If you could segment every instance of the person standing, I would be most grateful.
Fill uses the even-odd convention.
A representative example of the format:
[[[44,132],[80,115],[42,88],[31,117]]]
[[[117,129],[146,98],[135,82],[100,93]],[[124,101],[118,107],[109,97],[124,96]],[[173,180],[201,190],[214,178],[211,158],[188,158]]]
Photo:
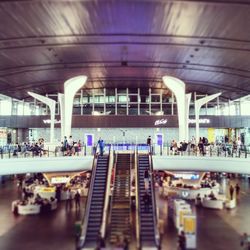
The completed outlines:
[[[151,136],[148,136],[147,140],[147,144],[149,148],[149,152],[151,153],[151,148],[152,150],[151,143]]]
[[[230,195],[230,199],[233,200],[234,190],[234,188],[231,184],[229,190]]]
[[[71,208],[71,190],[69,189],[67,189],[66,194],[66,210],[69,208]]]
[[[148,167],[144,172],[144,180],[145,190],[147,191],[149,188],[149,179],[150,175]]]
[[[100,155],[103,156],[104,150],[104,141],[100,138],[99,137],[98,144],[100,151]]]
[[[77,189],[77,191],[74,198],[75,199],[75,203],[76,211],[78,207],[80,210],[80,193],[78,191]]]
[[[186,250],[186,239],[185,232],[183,231],[181,231],[180,235],[178,237],[179,246],[180,250]]]
[[[143,197],[144,205],[144,212],[149,212],[149,208],[150,204],[151,201],[150,196],[147,191],[146,191]]]
[[[237,183],[235,187],[237,198],[239,196],[240,192],[240,187],[238,183]]]

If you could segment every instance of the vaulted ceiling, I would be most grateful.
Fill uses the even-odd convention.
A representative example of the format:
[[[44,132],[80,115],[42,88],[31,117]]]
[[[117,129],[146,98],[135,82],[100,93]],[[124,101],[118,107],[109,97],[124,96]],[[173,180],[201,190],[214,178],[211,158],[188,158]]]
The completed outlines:
[[[163,87],[162,76],[169,75],[182,79],[186,84],[188,92],[192,92],[212,94],[221,91],[224,98],[229,99],[235,99],[250,93],[250,4],[249,0],[234,1],[214,0],[122,0],[49,0],[45,1],[39,0],[0,0],[0,94],[4,94],[21,99],[27,98],[27,91],[33,91],[41,94],[63,92],[63,82],[71,77],[81,74],[88,75],[88,81],[84,88],[99,88],[152,87],[159,88]]]

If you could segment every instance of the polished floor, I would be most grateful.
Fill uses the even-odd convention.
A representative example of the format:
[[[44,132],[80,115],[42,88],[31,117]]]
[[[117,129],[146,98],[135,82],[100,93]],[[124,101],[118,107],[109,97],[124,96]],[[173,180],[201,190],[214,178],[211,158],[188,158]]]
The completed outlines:
[[[11,211],[11,201],[19,198],[20,194],[17,190],[15,183],[6,182],[6,184],[0,186],[0,250],[71,250],[75,250],[75,244],[74,223],[77,221],[82,219],[84,210],[84,200],[82,200],[82,209],[76,211],[74,205],[71,210],[66,210],[65,202],[60,202],[57,210],[46,214],[20,216],[15,216]]]
[[[84,211],[84,200],[82,200],[82,210],[76,211],[74,207],[70,210],[66,210],[64,202],[61,202],[57,210],[45,215],[16,216],[11,213],[11,204],[12,200],[18,199],[20,195],[14,182],[10,181],[0,186],[0,250],[54,250],[58,249],[63,250],[75,250],[74,223],[82,218]],[[215,210],[192,207],[196,210],[197,218],[197,250],[240,250],[240,235],[244,232],[250,233],[250,185],[246,180],[240,180],[241,192],[237,208],[232,210]],[[161,198],[157,195],[157,202],[161,219],[165,222],[164,228],[165,230],[162,245],[162,250],[173,250],[177,249],[177,233],[171,221],[167,219],[167,200]],[[134,246],[129,249],[133,250]]]

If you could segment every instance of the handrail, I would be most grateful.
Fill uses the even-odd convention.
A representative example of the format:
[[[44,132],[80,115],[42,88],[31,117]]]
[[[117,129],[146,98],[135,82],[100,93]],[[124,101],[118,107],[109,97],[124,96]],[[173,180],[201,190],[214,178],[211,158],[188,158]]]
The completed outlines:
[[[140,224],[140,210],[139,187],[139,182],[138,165],[138,149],[136,145],[135,152],[135,179],[136,197],[136,233],[137,245],[137,249],[140,249],[141,244],[140,243],[140,229],[141,225]]]
[[[117,154],[114,153],[114,162],[112,170],[114,169],[113,176],[113,186],[111,199],[110,203],[110,207],[109,220],[109,224],[110,222],[112,212],[113,202],[114,193],[114,189],[116,174],[116,170],[117,158]]]
[[[39,153],[37,154],[27,149],[27,150],[22,146],[21,152],[18,152],[16,147],[12,146],[0,146],[0,159],[5,159],[28,158],[37,157],[35,156],[42,157],[56,157],[64,155],[61,150],[61,146],[57,145],[53,151],[48,147],[44,147],[43,151],[48,153],[46,154],[42,155]],[[234,148],[232,144],[218,144],[214,145],[210,144],[206,150],[207,156],[227,157],[248,158],[250,153],[250,146],[244,145],[242,144],[239,148]],[[175,155],[182,156],[186,155],[191,156],[199,156],[199,150],[191,149],[190,144],[185,151],[171,151],[169,144],[165,144],[156,150],[158,146],[152,143],[152,153],[161,155]],[[146,143],[132,144],[127,143],[123,144],[112,143],[107,145],[111,145],[115,151],[134,151],[135,147],[145,146],[146,148]],[[80,149],[73,155],[82,157],[86,155],[94,155],[92,150],[86,153],[86,144],[78,148]],[[97,148],[96,144],[93,148]],[[13,154],[15,150],[15,154]]]
[[[153,215],[154,223],[155,239],[156,245],[158,249],[160,246],[160,236],[157,224],[157,218],[158,218],[157,214],[157,210],[155,194],[155,189],[154,191],[155,186],[153,172],[153,162],[152,155],[151,146],[149,146],[149,157],[150,163],[151,179],[150,186],[151,184],[151,189],[152,203]]]
[[[89,213],[90,211],[91,202],[93,191],[95,180],[96,171],[97,165],[97,155],[94,155],[93,164],[92,172],[91,175],[91,179],[89,188],[88,193],[87,204],[83,218],[83,222],[82,231],[78,244],[78,247],[82,248],[85,242],[86,235],[88,224]]]
[[[110,198],[110,187],[112,172],[112,170],[114,162],[113,154],[110,145],[109,152],[109,158],[107,174],[106,190],[105,193],[105,199],[103,213],[101,228],[101,234],[102,238],[105,238],[106,232],[107,223],[108,217],[109,200]]]

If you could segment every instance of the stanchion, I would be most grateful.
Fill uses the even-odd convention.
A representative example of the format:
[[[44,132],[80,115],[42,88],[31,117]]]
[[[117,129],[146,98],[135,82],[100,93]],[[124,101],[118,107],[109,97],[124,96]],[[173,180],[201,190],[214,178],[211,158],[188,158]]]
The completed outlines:
[[[10,148],[8,151],[9,159],[11,157],[10,152]]]
[[[3,159],[3,150],[1,148],[1,159]]]

